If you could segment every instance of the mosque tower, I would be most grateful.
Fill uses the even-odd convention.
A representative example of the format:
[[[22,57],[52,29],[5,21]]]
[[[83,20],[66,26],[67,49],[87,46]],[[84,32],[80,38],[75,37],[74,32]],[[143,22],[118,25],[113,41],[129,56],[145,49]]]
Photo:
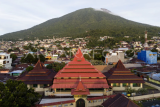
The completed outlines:
[[[144,47],[146,51],[148,47],[147,38],[147,31],[145,31],[145,40]]]

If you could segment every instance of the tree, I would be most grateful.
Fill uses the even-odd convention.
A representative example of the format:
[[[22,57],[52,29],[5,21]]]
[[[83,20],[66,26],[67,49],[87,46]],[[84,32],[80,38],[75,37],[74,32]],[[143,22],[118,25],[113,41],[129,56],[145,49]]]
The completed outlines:
[[[9,53],[14,50],[10,49],[8,51]]]
[[[40,54],[39,57],[39,58],[41,62],[45,62],[45,58],[44,55]]]
[[[127,57],[133,57],[134,53],[134,51],[132,50],[128,50],[126,51]]]
[[[24,63],[33,63],[35,59],[34,56],[35,55],[33,55],[29,53],[30,54],[28,54],[21,58],[21,62]]]
[[[155,48],[154,48],[150,51],[154,52],[158,52],[159,51]]]
[[[26,68],[26,71],[30,71],[33,70],[34,67],[32,66],[30,66]]]
[[[64,54],[60,55],[61,58],[66,57],[66,56],[67,55]]]
[[[44,62],[45,61],[45,57],[42,55],[40,54],[37,58],[37,55],[35,55],[28,53],[30,54],[28,54],[21,58],[21,62],[24,63],[37,63],[37,62],[40,58],[40,61]]]
[[[7,80],[6,84],[0,83],[0,103],[1,107],[29,107],[34,106],[34,103],[38,101],[41,96],[37,93],[33,91],[35,90],[31,88],[29,89],[28,89],[26,84],[25,84],[21,81],[11,80]]]
[[[57,72],[62,69],[64,69],[62,68],[66,65],[63,61],[62,63],[55,62],[46,66],[47,69],[55,69],[53,70]]]
[[[91,60],[91,64],[94,65],[105,65],[105,63],[103,61],[99,60]]]
[[[15,54],[10,54],[11,59],[12,57],[12,62],[16,60],[17,59],[17,55]]]
[[[84,54],[84,58],[87,60],[91,60],[91,56],[87,55],[89,54]]]
[[[154,42],[150,41],[149,40],[148,44],[152,44]]]

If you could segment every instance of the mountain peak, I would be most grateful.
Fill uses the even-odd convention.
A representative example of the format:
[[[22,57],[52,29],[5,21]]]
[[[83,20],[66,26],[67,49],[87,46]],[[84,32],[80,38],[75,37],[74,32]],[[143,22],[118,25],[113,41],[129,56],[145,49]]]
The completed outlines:
[[[96,9],[94,8],[95,11],[100,11],[114,15],[119,16],[117,15],[114,13],[113,13],[109,10],[104,8]]]

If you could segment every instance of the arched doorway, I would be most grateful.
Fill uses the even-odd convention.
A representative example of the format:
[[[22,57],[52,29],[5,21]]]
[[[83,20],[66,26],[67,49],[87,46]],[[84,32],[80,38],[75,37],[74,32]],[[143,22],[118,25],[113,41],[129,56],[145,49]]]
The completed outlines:
[[[78,101],[77,99],[76,106],[77,107],[85,107],[85,101],[83,99],[79,99]]]

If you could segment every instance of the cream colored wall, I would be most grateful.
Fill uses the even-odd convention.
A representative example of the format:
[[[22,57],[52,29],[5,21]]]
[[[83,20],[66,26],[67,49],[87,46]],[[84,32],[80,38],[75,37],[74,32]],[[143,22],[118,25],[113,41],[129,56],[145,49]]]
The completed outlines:
[[[88,106],[86,107],[94,107],[102,104],[105,100],[108,100],[106,99],[105,98],[103,102],[103,99],[99,99],[95,100],[91,100],[90,104],[88,100]]]
[[[154,94],[142,95],[141,96],[129,97],[131,100],[140,100],[149,99],[156,98],[160,97],[160,93],[156,93]]]
[[[127,88],[125,87],[123,87],[123,83],[120,83],[120,87],[113,87],[113,91],[123,91]],[[130,83],[130,87],[133,89],[138,90],[139,88],[143,88],[143,86],[141,82],[140,87],[133,87],[133,83]],[[113,83],[111,83],[111,86],[113,86]]]
[[[44,106],[41,107],[76,107],[76,103],[75,102],[71,104],[73,104],[74,105],[70,105],[71,103],[62,104],[62,106],[60,106],[61,104],[56,105]],[[67,106],[64,105],[68,104],[67,105]]]
[[[39,85],[38,83],[36,88],[34,87],[32,87],[35,91],[35,92],[39,92],[44,91],[50,89],[48,88],[40,88],[40,83]],[[27,87],[30,88],[31,88],[31,86],[30,84],[27,84]]]
[[[103,99],[91,100],[90,104],[89,101],[85,98],[81,98],[84,99],[85,103],[85,107],[92,107],[100,105],[103,103]],[[66,104],[62,104],[63,105],[61,107],[76,107],[76,102],[79,98],[75,99],[75,102],[71,104],[73,104],[74,105],[69,105],[72,103],[67,103],[66,102],[67,106],[64,105]],[[56,105],[44,106],[42,107],[59,107],[59,105],[61,105],[61,104],[60,104]],[[108,99],[104,99],[104,101],[106,100]]]

